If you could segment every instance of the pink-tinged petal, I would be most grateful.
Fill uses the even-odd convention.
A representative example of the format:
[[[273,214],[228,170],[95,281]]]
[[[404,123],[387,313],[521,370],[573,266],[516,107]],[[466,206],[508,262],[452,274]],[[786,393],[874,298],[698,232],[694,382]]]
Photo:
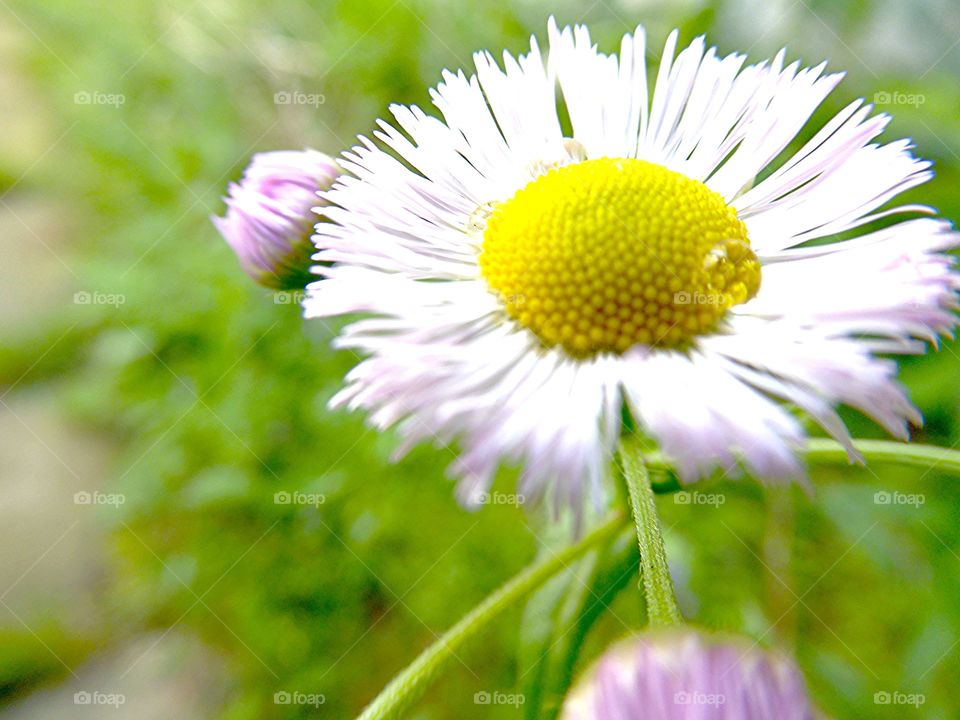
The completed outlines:
[[[715,638],[690,630],[675,630],[657,634],[650,633],[625,640],[608,650],[568,696],[560,716],[565,720],[813,720],[814,713],[803,678],[793,662],[784,657],[769,653],[740,639]]]
[[[801,478],[804,470],[795,453],[803,444],[804,435],[798,423],[778,405],[707,356],[700,353],[656,352],[634,350],[623,356],[619,369],[625,399],[629,408],[644,430],[656,440],[683,480],[692,481],[710,474],[717,468],[734,475],[742,464],[759,478],[771,480]]]

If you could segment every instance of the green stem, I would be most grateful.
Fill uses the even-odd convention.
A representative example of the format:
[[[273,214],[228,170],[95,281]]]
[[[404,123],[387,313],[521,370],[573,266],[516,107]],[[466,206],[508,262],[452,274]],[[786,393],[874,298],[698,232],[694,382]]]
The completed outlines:
[[[960,476],[960,451],[928,445],[876,440],[855,440],[853,444],[868,462],[894,464],[925,469],[933,469]],[[827,465],[850,465],[848,454],[843,444],[827,439],[816,438],[808,440],[806,458],[809,463]],[[658,452],[645,454],[645,460],[649,468],[660,470],[671,470],[671,464]],[[673,479],[666,479],[657,486],[657,492],[671,492],[681,488]]]
[[[927,445],[875,440],[855,440],[854,445],[868,462],[897,464],[928,469],[935,467],[939,470],[960,476],[960,451]],[[850,464],[846,449],[835,441],[824,439],[810,439],[808,443],[807,459],[811,463],[836,464]]]
[[[437,676],[440,670],[455,657],[456,651],[485,628],[506,610],[523,600],[546,581],[563,570],[594,547],[616,534],[626,523],[625,517],[617,514],[573,545],[527,568],[489,596],[426,649],[408,666],[396,676],[361,714],[357,720],[394,720],[402,715],[421,695]]]
[[[630,578],[635,577],[639,566],[638,552],[632,537],[626,537],[623,550],[619,553],[605,558],[606,565],[598,575],[589,592],[590,599],[582,609],[574,627],[570,633],[570,639],[563,655],[562,662],[552,687],[548,689],[556,700],[553,705],[546,708],[542,715],[543,720],[554,720],[560,713],[562,702],[573,681],[575,666],[590,630],[605,611],[609,609],[616,597],[630,582]]]
[[[662,529],[656,510],[654,494],[642,449],[636,439],[622,438],[619,453],[621,465],[629,493],[630,502],[635,522],[640,555],[641,581],[645,594],[649,624],[655,627],[669,626],[683,621],[677,605],[666,557]]]

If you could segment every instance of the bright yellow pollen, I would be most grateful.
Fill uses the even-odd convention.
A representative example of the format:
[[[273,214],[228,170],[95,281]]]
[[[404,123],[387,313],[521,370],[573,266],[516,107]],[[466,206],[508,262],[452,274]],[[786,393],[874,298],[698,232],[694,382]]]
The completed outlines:
[[[637,159],[600,158],[553,169],[493,208],[484,231],[479,263],[483,275],[512,318],[535,333],[546,346],[561,346],[568,354],[581,358],[607,352],[621,353],[638,343],[664,349],[684,347],[694,338],[714,329],[730,307],[751,299],[760,287],[760,262],[751,250],[745,226],[722,197],[699,182],[661,166]]]

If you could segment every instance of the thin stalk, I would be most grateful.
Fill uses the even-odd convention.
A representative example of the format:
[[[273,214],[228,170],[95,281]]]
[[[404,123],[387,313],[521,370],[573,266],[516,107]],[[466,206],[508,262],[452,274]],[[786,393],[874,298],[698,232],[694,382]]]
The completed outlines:
[[[936,469],[951,474],[960,475],[960,451],[928,445],[876,440],[855,440],[853,444],[868,462],[896,464],[927,469]],[[838,464],[849,464],[846,448],[834,441],[825,439],[810,439],[808,443],[807,459],[809,463]]]
[[[868,463],[900,465],[928,470],[936,470],[944,473],[960,476],[960,451],[952,449],[920,444],[911,444],[893,441],[873,440],[854,440],[853,444]],[[807,441],[806,459],[811,465],[842,466],[851,465],[846,448],[838,442],[829,439],[815,438]],[[646,452],[644,459],[649,469],[668,471],[673,468],[670,463],[660,452]],[[656,492],[661,493],[670,493],[682,488],[674,478],[668,477],[656,484]]]
[[[641,583],[645,594],[649,624],[655,628],[682,623],[682,616],[678,608],[666,557],[662,528],[656,509],[653,490],[642,449],[636,441],[630,438],[622,438],[619,453],[621,465],[626,482],[635,523],[640,556],[641,574]]]
[[[506,610],[518,604],[546,581],[566,568],[593,548],[615,535],[627,523],[623,515],[617,514],[574,544],[524,570],[484,600],[426,649],[408,666],[396,676],[359,716],[358,720],[395,720],[408,710],[436,678],[443,667],[452,660],[463,645],[486,628]]]

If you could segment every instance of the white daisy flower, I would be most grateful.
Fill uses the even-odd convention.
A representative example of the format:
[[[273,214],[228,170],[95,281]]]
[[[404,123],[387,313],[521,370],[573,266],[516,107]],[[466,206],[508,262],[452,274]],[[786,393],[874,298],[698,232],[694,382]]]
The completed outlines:
[[[782,153],[842,76],[786,62],[783,50],[772,61],[747,66],[743,55],[718,56],[700,37],[675,57],[678,33],[671,34],[649,91],[644,28],[623,37],[619,57],[600,53],[584,27],[558,29],[551,20],[547,58],[533,38],[528,55],[504,55],[502,69],[488,52],[475,54],[476,75],[446,72],[431,96],[443,119],[415,107],[391,106],[397,127],[380,120],[376,143],[365,137],[340,160],[347,173],[323,196],[328,223],[316,226],[320,280],[308,287],[306,316],[370,315],[346,327],[337,344],[365,355],[332,404],[366,409],[377,428],[397,425],[407,448],[422,440],[459,444],[463,451],[452,467],[467,503],[483,496],[503,463],[522,466],[519,493],[578,504],[585,493],[602,503],[625,408],[642,431],[657,441],[684,481],[743,467],[765,481],[802,477],[803,425],[785,403],[803,411],[856,455],[835,406],[856,407],[902,440],[921,418],[895,380],[896,364],[878,354],[918,352],[954,327],[958,278],[945,251],[959,244],[950,223],[934,217],[909,218],[843,241],[835,236],[891,215],[936,212],[921,205],[881,210],[895,195],[931,179],[930,163],[912,157],[910,142],[872,143],[890,121],[859,100],[847,106],[791,157]]]

